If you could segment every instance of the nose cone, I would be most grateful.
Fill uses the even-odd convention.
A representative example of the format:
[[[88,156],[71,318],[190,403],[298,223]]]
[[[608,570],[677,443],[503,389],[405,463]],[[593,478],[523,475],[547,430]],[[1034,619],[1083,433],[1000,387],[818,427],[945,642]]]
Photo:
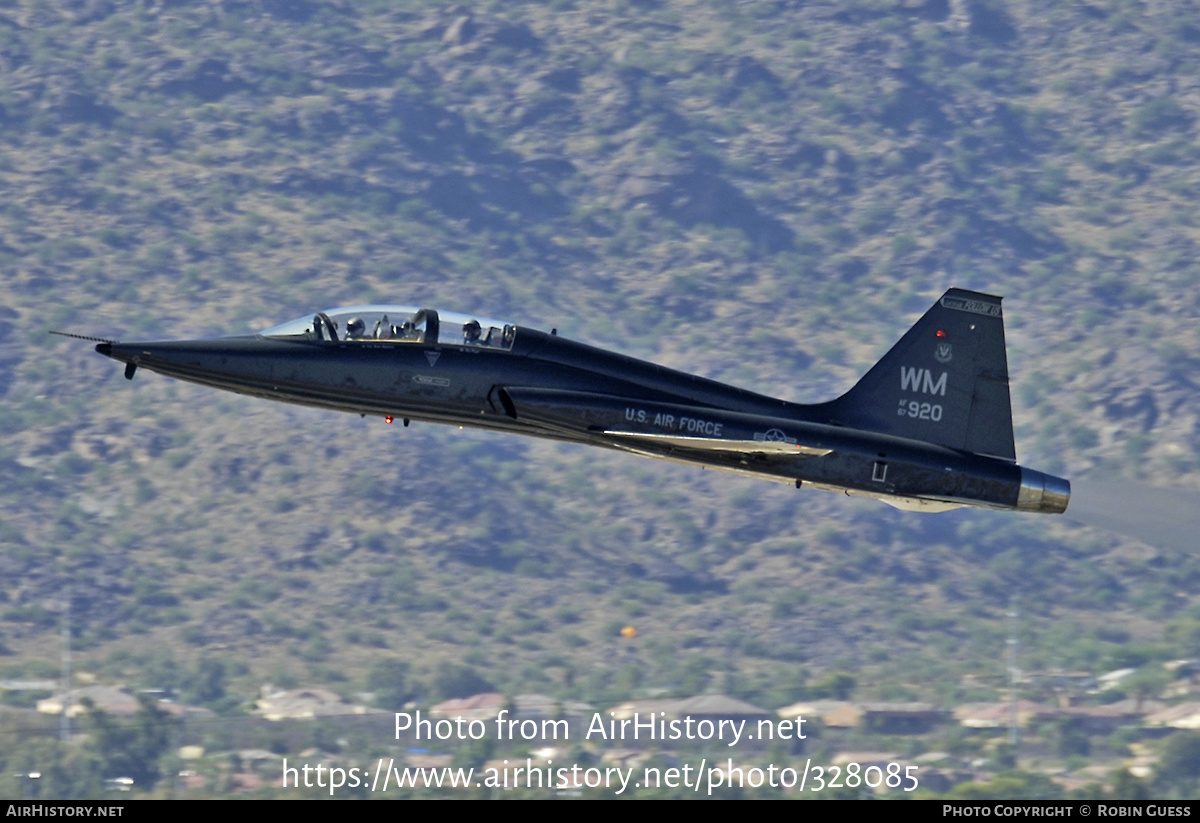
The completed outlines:
[[[1068,480],[1021,467],[1021,483],[1018,495],[1017,510],[1045,513],[1062,513],[1066,511],[1071,495],[1071,488]]]
[[[134,372],[138,371],[138,366],[142,365],[143,358],[149,361],[152,357],[152,348],[157,344],[135,343],[98,343],[95,349],[107,358],[121,361],[125,366],[125,380],[132,380]]]
[[[233,364],[245,361],[247,354],[255,354],[254,347],[264,345],[252,337],[233,337],[208,340],[160,341],[153,342],[101,343],[96,346],[96,352],[126,364],[126,376],[131,377],[134,370],[140,367],[162,374],[183,379],[211,378],[241,371]]]
[[[141,344],[125,344],[110,342],[104,342],[96,345],[96,352],[126,364],[124,375],[127,380],[132,380],[141,360],[141,354],[150,354],[141,350],[145,347]]]
[[[141,355],[151,355],[149,348],[158,344],[102,342],[95,347],[96,351],[105,356],[121,362],[130,363],[137,362]]]
[[[124,377],[128,380],[132,380],[134,375],[142,361],[143,356],[151,357],[151,351],[146,350],[146,344],[125,344],[113,342],[101,342],[96,347],[96,351],[103,355],[125,363]]]
[[[125,375],[129,380],[140,369],[191,382],[242,393],[255,394],[276,392],[281,382],[296,382],[297,363],[316,350],[306,346],[298,346],[293,342],[265,339],[258,336],[239,336],[199,340],[103,343],[96,347],[97,352],[125,364]]]
[[[137,357],[128,349],[131,348],[118,343],[104,342],[96,345],[96,351],[104,355],[126,363],[124,375],[127,380],[132,380],[138,367]]]

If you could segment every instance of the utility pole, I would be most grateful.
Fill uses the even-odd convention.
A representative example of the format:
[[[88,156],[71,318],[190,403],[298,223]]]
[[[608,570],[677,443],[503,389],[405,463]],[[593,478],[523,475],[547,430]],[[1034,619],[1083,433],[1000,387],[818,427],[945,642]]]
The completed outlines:
[[[1009,708],[1008,741],[1012,750],[1014,765],[1016,764],[1019,741],[1018,702],[1018,649],[1017,626],[1018,615],[1017,596],[1013,595],[1010,601],[1010,607],[1008,613],[1009,635],[1006,641],[1009,673]]]
[[[61,630],[62,642],[62,709],[60,719],[60,739],[65,744],[69,742],[70,734],[70,725],[69,708],[71,671],[70,646],[71,635],[70,630],[71,588],[68,583],[65,588],[65,604],[63,609]]]

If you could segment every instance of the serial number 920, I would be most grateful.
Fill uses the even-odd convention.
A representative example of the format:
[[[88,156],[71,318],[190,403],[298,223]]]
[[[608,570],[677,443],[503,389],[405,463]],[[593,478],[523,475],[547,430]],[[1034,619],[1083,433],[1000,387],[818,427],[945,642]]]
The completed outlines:
[[[921,403],[915,400],[906,401],[901,399],[898,410],[898,416],[905,416],[938,422],[942,419],[943,409],[940,404]]]

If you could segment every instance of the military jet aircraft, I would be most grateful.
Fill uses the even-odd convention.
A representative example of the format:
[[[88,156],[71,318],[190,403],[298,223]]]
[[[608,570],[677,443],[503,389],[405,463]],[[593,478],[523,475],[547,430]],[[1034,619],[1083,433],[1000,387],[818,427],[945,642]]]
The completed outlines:
[[[176,378],[257,397],[367,415],[491,429],[605,447],[805,486],[876,498],[902,509],[942,511],[963,506],[1051,513],[1065,512],[1070,496],[1069,481],[1016,465],[1001,301],[1000,297],[951,288],[849,392],[830,402],[805,405],[775,399],[502,321],[417,307],[366,305],[323,310],[252,335],[203,340],[132,342],[100,341],[96,351],[126,364],[127,379],[140,367]]]

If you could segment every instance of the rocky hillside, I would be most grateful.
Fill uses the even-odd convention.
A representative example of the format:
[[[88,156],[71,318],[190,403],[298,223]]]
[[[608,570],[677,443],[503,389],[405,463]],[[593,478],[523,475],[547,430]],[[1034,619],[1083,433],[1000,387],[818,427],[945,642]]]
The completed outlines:
[[[844,390],[950,285],[1005,295],[1018,455],[1023,464],[1070,476],[1200,491],[1200,315],[1197,12],[1192,3],[1007,3],[958,0],[711,4],[684,0],[468,4],[268,0],[125,3],[0,1],[0,294],[0,669],[23,678],[57,671],[59,616],[69,595],[77,665],[105,680],[187,691],[201,665],[227,681],[202,697],[225,711],[269,681],[370,691],[372,667],[407,664],[409,696],[431,697],[478,685],[588,699],[715,688],[780,706],[835,669],[855,672],[861,695],[953,701],[973,695],[964,682],[1002,683],[1003,613],[1019,598],[1024,668],[1091,668],[1200,654],[1200,562],[1191,553],[1058,518],[895,512],[881,505],[548,443],[431,427],[401,427],[234,397],[141,373],[131,384],[81,342],[49,337],[47,329],[128,339],[244,333],[328,306],[381,301],[478,311],[793,400],[822,401]]]

